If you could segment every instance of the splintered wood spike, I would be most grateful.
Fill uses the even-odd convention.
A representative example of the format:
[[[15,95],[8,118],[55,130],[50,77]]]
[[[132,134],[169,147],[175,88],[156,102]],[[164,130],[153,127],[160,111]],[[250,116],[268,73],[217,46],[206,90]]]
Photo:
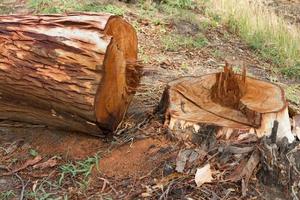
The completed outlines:
[[[272,83],[246,76],[246,68],[243,68],[242,75],[234,73],[231,67],[226,63],[223,72],[194,77],[184,77],[171,81],[167,86],[163,94],[159,107],[160,111],[165,114],[165,124],[171,129],[180,129],[188,127],[196,127],[197,131],[201,126],[211,124],[220,127],[220,131],[228,132],[228,130],[242,132],[255,132],[259,137],[271,135],[274,126],[274,122],[278,122],[276,138],[277,140],[287,136],[289,143],[293,141],[294,137],[291,131],[291,127],[288,112],[288,108],[283,89],[279,86]]]

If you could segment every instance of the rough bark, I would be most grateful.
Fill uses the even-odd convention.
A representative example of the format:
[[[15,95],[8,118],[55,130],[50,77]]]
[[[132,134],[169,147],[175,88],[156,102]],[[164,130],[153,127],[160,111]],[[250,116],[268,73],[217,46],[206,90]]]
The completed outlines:
[[[227,65],[224,72],[214,74],[210,74],[198,77],[184,77],[170,82],[164,92],[159,108],[165,115],[165,124],[172,129],[177,125],[182,128],[193,126],[196,131],[204,124],[212,124],[224,128],[224,132],[228,132],[228,129],[243,131],[255,131],[259,136],[270,135],[272,131],[273,124],[276,119],[279,123],[278,130],[278,138],[287,137],[291,143],[294,139],[291,130],[288,113],[287,104],[285,99],[283,90],[279,86],[252,78],[246,76],[245,70],[243,75],[234,74],[231,69]]]
[[[0,86],[1,98],[0,105],[1,109],[0,119],[38,123],[87,133],[100,136],[104,131],[110,131],[115,129],[122,119],[132,98],[140,78],[140,68],[136,65],[137,55],[137,37],[134,28],[121,18],[106,14],[84,13],[66,15],[12,16],[0,16]]]

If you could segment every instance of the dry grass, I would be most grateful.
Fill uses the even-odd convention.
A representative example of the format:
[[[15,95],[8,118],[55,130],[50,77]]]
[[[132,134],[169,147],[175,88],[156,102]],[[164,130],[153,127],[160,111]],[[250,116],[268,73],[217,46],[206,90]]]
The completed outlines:
[[[250,0],[211,0],[208,4],[208,10],[209,14],[221,16],[221,19],[226,22],[231,30],[235,32],[253,48],[258,51],[263,58],[271,61],[280,68],[281,72],[286,75],[300,78],[300,31],[298,27],[289,24],[282,18],[278,16],[271,10],[267,8],[258,0],[248,1]]]

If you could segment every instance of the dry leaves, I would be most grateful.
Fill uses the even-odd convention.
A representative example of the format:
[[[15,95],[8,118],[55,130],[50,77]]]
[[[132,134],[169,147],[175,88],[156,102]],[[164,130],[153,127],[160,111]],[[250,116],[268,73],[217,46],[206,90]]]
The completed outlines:
[[[207,164],[201,168],[197,168],[196,174],[195,176],[195,180],[197,187],[199,187],[205,183],[209,183],[212,182],[213,179],[212,174],[210,167],[210,164]]]

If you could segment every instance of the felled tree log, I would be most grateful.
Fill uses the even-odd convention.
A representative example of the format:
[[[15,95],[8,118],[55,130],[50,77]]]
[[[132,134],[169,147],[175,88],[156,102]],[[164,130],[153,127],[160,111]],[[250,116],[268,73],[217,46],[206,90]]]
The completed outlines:
[[[0,16],[0,90],[1,94],[0,107],[0,119],[33,123],[57,127],[67,130],[73,130],[95,135],[100,135],[105,132],[114,130],[122,119],[134,94],[139,82],[141,71],[136,63],[137,57],[137,36],[133,27],[120,17],[105,14],[87,13],[75,13],[77,14],[58,15],[21,16],[17,15],[7,16]]]
[[[294,140],[289,119],[287,104],[282,88],[274,84],[248,77],[247,78],[245,69],[242,75],[235,74],[230,67],[226,65],[223,72],[196,77],[184,77],[170,82],[164,92],[159,108],[165,115],[165,124],[171,129],[178,127],[182,129],[191,126],[197,131],[203,125],[212,124],[220,127],[221,132],[235,131],[240,132],[256,132],[257,136],[271,135],[273,126],[275,119],[279,122],[277,134],[278,140],[286,136],[291,143]]]

